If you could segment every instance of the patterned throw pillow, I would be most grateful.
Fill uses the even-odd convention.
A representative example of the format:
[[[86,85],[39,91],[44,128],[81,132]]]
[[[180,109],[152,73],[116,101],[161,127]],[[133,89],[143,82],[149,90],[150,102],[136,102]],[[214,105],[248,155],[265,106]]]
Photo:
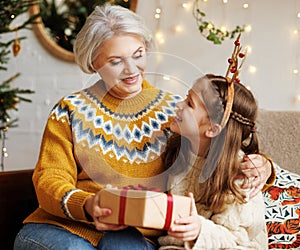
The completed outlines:
[[[266,206],[266,215],[265,215],[269,240],[269,249],[300,249],[300,176],[294,173],[292,173],[279,167],[278,165],[274,164],[276,171],[276,180],[274,185],[270,187],[263,193]]]

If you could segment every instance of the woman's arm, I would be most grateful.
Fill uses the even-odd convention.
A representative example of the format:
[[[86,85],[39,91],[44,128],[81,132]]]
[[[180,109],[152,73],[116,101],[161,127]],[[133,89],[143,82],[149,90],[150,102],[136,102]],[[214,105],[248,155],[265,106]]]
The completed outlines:
[[[274,168],[272,160],[266,156],[262,154],[253,154],[245,156],[243,162],[240,163],[240,168],[243,172],[251,181],[243,185],[244,190],[245,189],[252,189],[252,191],[250,195],[251,199],[253,197],[263,190],[264,190],[275,182],[276,175],[275,168]]]
[[[47,212],[56,216],[77,220],[86,220],[83,207],[86,200],[92,193],[86,192],[77,188],[76,185],[77,181],[78,167],[74,155],[73,148],[73,142],[68,106],[62,99],[53,109],[48,119],[44,132],[38,161],[34,171],[33,181],[40,207]]]

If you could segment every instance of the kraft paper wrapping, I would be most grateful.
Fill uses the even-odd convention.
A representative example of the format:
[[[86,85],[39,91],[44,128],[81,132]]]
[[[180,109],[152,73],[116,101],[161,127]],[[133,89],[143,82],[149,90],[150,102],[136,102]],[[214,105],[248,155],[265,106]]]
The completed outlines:
[[[101,222],[113,224],[121,224],[133,226],[156,229],[162,229],[167,230],[173,223],[175,219],[189,216],[190,212],[191,200],[189,197],[174,195],[169,195],[159,192],[135,190],[109,189],[102,189],[100,197],[100,206],[103,208],[109,208],[112,210],[112,214],[106,217],[101,218]]]

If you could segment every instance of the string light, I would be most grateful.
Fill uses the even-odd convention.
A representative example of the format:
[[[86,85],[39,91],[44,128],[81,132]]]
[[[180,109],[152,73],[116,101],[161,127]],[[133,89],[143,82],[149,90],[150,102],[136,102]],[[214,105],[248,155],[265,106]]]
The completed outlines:
[[[155,12],[156,12],[154,17],[157,19],[160,19],[161,15],[160,16],[161,12],[161,9],[160,8],[156,8]]]
[[[2,147],[3,155],[4,157],[8,157],[7,148],[5,146],[3,149]]]
[[[163,31],[160,28],[159,23],[162,15],[163,9],[162,11],[161,5],[162,1],[160,0],[158,6],[160,6],[155,9],[155,14],[154,16],[156,20],[157,18],[158,24],[155,34],[155,37],[158,43],[159,44],[163,44],[165,43],[165,39]],[[193,5],[191,0],[183,0],[180,4],[181,9],[185,11],[189,10],[189,8]],[[184,26],[180,25],[181,24],[177,24],[173,26],[173,33],[178,34],[184,31]],[[299,68],[294,66],[291,71],[291,74],[295,75],[295,76],[299,77],[300,73],[300,66]],[[248,66],[248,71],[250,74],[254,74],[258,71],[257,70],[256,66],[252,65]],[[295,28],[290,30],[290,31],[293,35],[298,37],[298,36],[300,32],[300,28],[296,27]],[[248,33],[252,32],[252,25],[248,24],[248,25],[243,26],[244,31]],[[206,28],[208,32],[212,29],[214,28],[214,23],[208,22],[207,26]],[[241,4],[244,10],[249,9],[250,5],[249,3],[245,2]],[[228,27],[224,25],[220,27],[221,32],[225,33],[228,31]],[[300,20],[300,10],[293,15],[298,19],[299,18]],[[247,53],[251,53],[252,51],[252,47],[248,45],[247,46]],[[300,93],[299,93],[296,98],[298,103],[300,104]],[[229,4],[229,0],[222,0],[223,4]],[[206,0],[201,0],[202,3],[207,3],[210,1]],[[169,80],[168,76],[166,76],[162,77],[166,80]],[[246,87],[250,89],[250,86]]]
[[[8,129],[8,127],[6,126],[2,127],[1,126],[0,132],[0,136],[1,134],[0,138],[2,138],[1,153],[1,171],[4,171],[4,158],[7,158],[8,156],[7,149],[5,143],[6,138],[7,140],[6,135],[6,133]]]
[[[253,74],[256,73],[257,69],[255,66],[251,65],[248,67],[248,71]]]
[[[244,31],[249,33],[250,31],[251,33],[252,27],[251,25],[246,25],[244,29],[246,30]]]
[[[223,26],[219,29],[224,33],[227,31],[227,30],[226,26]]]
[[[243,8],[246,9],[250,6],[248,5],[250,4],[246,3],[244,5],[243,3]]]
[[[189,11],[192,5],[192,3],[190,2],[185,2],[181,4],[182,8],[183,8],[188,11],[188,9]]]
[[[158,43],[161,44],[165,43],[165,41],[164,36],[162,32],[158,30],[155,34],[155,37]]]
[[[299,77],[299,70],[298,66],[294,66],[294,67],[291,71],[294,77],[295,87],[295,92],[296,94],[294,98],[294,105],[300,105],[300,100]],[[293,35],[292,38],[294,41],[296,48],[295,46],[296,51],[295,56],[295,64],[296,64],[300,61],[298,60],[299,54],[298,48],[299,38],[299,30],[298,28],[294,28],[294,29],[292,32]],[[296,16],[296,18],[299,20],[296,20],[298,24],[300,17],[300,12],[298,12]],[[295,9],[299,8],[298,7],[296,4]]]
[[[162,44],[165,43],[164,35],[163,34],[160,28],[160,21],[162,13],[161,2],[162,1],[158,1],[158,7],[156,7],[155,12],[154,18],[157,20],[156,32],[155,33],[155,38],[158,44]]]
[[[183,31],[183,29],[181,25],[176,25],[174,28],[174,32],[177,33],[179,33]]]
[[[209,30],[213,28],[214,27],[212,23],[209,23],[207,27],[208,29]]]
[[[247,45],[246,48],[247,48],[247,52],[248,54],[252,52],[252,47],[249,45]]]

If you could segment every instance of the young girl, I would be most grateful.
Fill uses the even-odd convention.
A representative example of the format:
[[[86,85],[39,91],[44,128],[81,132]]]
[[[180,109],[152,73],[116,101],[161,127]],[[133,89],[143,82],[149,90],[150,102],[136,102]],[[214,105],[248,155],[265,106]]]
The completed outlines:
[[[209,74],[197,80],[194,85],[189,91],[185,100],[177,104],[177,116],[171,124],[171,129],[174,133],[168,143],[164,156],[164,163],[169,168],[173,168],[172,174],[169,178],[170,193],[184,195],[190,195],[195,201],[192,207],[190,217],[178,219],[168,232],[168,236],[159,237],[160,249],[260,249],[268,249],[267,242],[267,236],[264,218],[265,207],[261,193],[250,199],[248,190],[242,189],[241,186],[248,181],[238,167],[241,159],[249,154],[259,154],[258,140],[255,131],[255,121],[257,113],[257,104],[251,92],[241,84],[233,82],[234,96],[231,110],[225,112],[230,83],[228,78]],[[228,112],[228,121],[223,119]],[[180,169],[185,166],[184,170]]]

